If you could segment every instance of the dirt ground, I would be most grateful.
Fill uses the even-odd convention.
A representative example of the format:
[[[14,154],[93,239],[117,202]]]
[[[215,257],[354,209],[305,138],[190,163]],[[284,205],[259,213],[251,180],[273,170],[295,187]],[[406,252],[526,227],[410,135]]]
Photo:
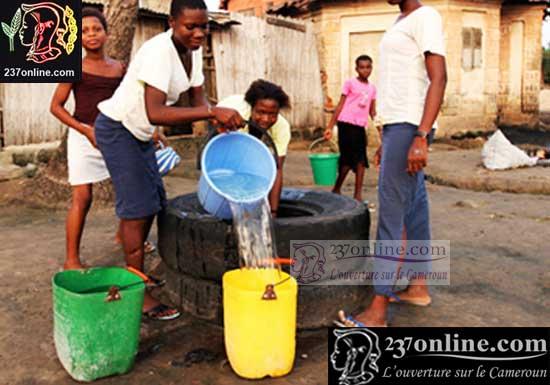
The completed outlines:
[[[451,286],[433,286],[433,304],[427,308],[418,308],[402,305],[392,305],[390,312],[391,326],[550,326],[550,252],[547,245],[550,233],[550,195],[477,192],[430,184],[429,191],[432,206],[433,240],[451,240]],[[2,247],[0,253],[0,384],[19,385],[74,384],[57,359],[52,334],[51,277],[60,269],[64,256],[64,211],[38,208],[30,205],[10,203],[18,194],[24,181],[0,182],[0,230]],[[251,384],[233,374],[225,359],[222,329],[185,316],[173,323],[143,323],[139,355],[134,369],[128,375],[100,380],[98,384],[190,384],[195,385],[222,384]],[[326,384],[327,362],[326,330],[299,334],[295,367],[290,375],[280,379],[266,379],[262,384]],[[92,209],[81,248],[85,262],[91,265],[122,265],[122,251],[112,242],[117,222],[112,209]],[[311,172],[302,151],[290,154],[285,168],[287,185],[311,185]],[[165,182],[170,197],[196,190],[196,180],[168,176]],[[208,349],[213,355],[212,360],[186,367],[181,363],[187,353],[198,348]],[[376,172],[370,168],[365,185],[365,198],[376,204]],[[456,161],[442,155],[438,167],[456,167]],[[353,179],[349,177],[343,193],[351,196]],[[148,256],[148,266],[158,263],[158,255]],[[376,228],[376,213],[373,213],[372,238]]]

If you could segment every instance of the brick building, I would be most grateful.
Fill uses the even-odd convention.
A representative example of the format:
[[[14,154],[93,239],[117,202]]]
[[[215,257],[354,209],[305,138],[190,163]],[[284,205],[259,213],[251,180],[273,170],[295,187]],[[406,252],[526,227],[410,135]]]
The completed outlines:
[[[450,135],[460,132],[494,129],[496,125],[536,127],[539,121],[539,101],[542,53],[541,29],[548,2],[532,0],[424,0],[423,4],[432,6],[440,12],[444,22],[449,80],[441,116],[439,135]],[[376,66],[378,55],[378,44],[383,33],[394,21],[398,13],[398,7],[388,5],[385,0],[358,1],[354,0],[296,0],[292,1],[226,0],[221,2],[221,8],[258,16],[271,13],[310,20],[314,22],[323,76],[327,108],[338,100],[343,80],[354,74],[353,58],[363,53],[369,54],[375,60],[374,82],[376,82]]]

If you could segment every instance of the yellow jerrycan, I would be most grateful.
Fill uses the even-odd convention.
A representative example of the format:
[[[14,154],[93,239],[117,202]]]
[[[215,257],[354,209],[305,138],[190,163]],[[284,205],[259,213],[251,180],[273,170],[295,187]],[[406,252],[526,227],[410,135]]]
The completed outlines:
[[[267,376],[276,377],[283,376],[289,373],[292,369],[295,356],[297,304],[297,283],[295,279],[287,274],[275,268],[260,269],[239,269],[226,272],[223,277],[224,334],[226,352],[231,366],[235,373],[242,377],[249,379],[259,379]]]

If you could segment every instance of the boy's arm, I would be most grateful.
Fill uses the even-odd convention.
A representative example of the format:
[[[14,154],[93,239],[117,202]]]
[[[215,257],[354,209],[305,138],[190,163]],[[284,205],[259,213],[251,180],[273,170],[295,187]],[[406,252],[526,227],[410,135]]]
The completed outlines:
[[[379,135],[380,139],[382,138],[382,129],[380,121],[377,118],[376,103],[376,99],[373,99],[371,103],[370,109],[369,113],[371,118],[373,121]]]
[[[325,130],[324,137],[325,139],[330,140],[332,137],[332,129],[336,123],[337,120],[342,110],[346,100],[346,95],[342,94],[338,104]]]
[[[145,84],[145,102],[147,115],[151,124],[156,125],[174,125],[182,123],[213,118],[219,121],[225,128],[234,129],[244,126],[244,121],[237,111],[228,108],[216,107],[210,107],[209,105],[201,104],[197,106],[189,107],[177,107],[165,105],[167,97],[166,93],[148,84]]]
[[[331,129],[335,125],[338,118],[342,110],[346,100],[346,95],[342,94],[338,104],[332,116],[328,126],[327,125],[327,129]]]
[[[373,99],[371,103],[370,109],[369,113],[372,120],[374,120],[375,119],[377,114],[376,109],[376,99]]]
[[[93,128],[86,124],[84,124],[73,117],[65,107],[65,104],[68,99],[73,86],[73,83],[59,83],[52,97],[50,105],[50,112],[59,120],[64,124],[76,130],[88,138],[94,147],[96,147],[95,138]]]

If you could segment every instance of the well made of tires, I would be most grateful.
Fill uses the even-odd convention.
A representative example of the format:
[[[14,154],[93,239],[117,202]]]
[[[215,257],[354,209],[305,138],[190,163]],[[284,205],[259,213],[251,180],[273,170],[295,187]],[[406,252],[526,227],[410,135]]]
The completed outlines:
[[[159,252],[166,266],[167,288],[169,295],[185,311],[199,318],[221,324],[223,320],[221,279],[225,271],[239,268],[238,248],[231,221],[223,221],[205,212],[194,192],[170,200],[167,208],[158,218]],[[277,252],[280,257],[290,258],[290,240],[365,240],[369,239],[370,217],[366,205],[350,198],[322,191],[284,188],[282,193],[278,216],[274,221],[274,228]],[[308,329],[330,326],[340,308],[353,313],[363,307],[372,293],[371,286],[329,285],[300,285],[298,296],[298,329]]]

